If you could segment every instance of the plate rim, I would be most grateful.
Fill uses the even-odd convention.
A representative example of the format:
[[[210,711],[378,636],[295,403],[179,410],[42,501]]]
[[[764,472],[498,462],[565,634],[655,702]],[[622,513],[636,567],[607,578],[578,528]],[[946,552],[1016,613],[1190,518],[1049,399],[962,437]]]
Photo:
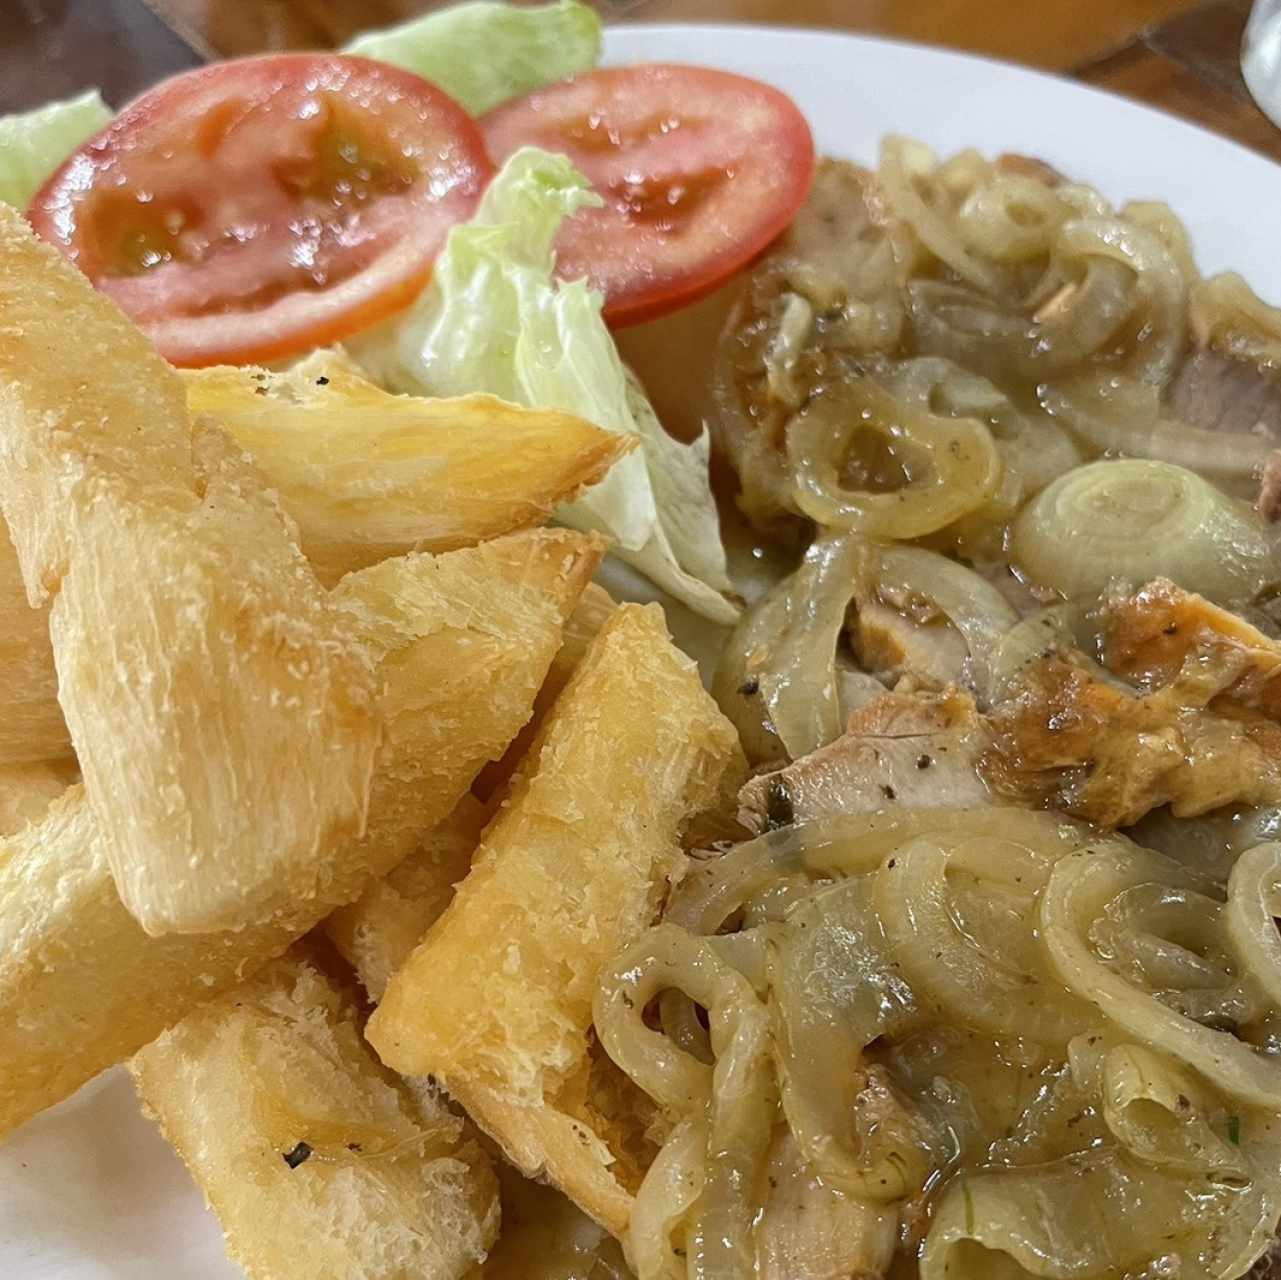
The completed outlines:
[[[978,67],[994,67],[1008,73],[1053,85],[1062,90],[1122,106],[1126,109],[1194,133],[1281,173],[1281,162],[1206,125],[1113,90],[1078,80],[1069,72],[1030,66],[1011,59],[924,41],[810,25],[770,25],[761,23],[651,22],[637,21],[604,25],[602,65],[610,65],[611,44],[620,38],[626,43],[629,33],[641,32],[662,38],[698,36],[761,39],[851,43],[871,49],[887,49],[899,54],[919,54]]]

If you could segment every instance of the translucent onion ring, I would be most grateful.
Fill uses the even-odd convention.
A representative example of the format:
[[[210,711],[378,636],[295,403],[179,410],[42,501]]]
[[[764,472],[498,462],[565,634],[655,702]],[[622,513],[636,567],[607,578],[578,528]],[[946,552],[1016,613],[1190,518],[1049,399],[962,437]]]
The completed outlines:
[[[1011,531],[1011,559],[1032,582],[1070,597],[1098,596],[1114,580],[1137,587],[1157,577],[1168,577],[1183,587],[1219,601],[1247,600],[1276,577],[1278,567],[1262,523],[1256,514],[1189,470],[1163,462],[1125,459],[1092,463],[1069,472],[1047,486],[1021,513]]]
[[[1281,938],[1272,904],[1281,882],[1281,842],[1274,841],[1257,845],[1239,856],[1229,876],[1225,921],[1228,935],[1241,968],[1248,969],[1277,1009],[1281,1011]]]
[[[909,539],[936,532],[981,506],[995,492],[1001,476],[1000,458],[988,427],[976,420],[939,417],[914,408],[905,408],[870,378],[851,378],[816,396],[787,426],[787,453],[795,478],[794,500],[801,511],[821,526],[846,530],[874,539]],[[855,433],[867,430],[884,430],[909,456],[909,475],[924,462],[923,474],[890,493],[844,489],[840,479],[841,467]]]
[[[1113,971],[1096,956],[1086,940],[1089,927],[1121,891],[1152,880],[1199,887],[1181,867],[1147,850],[1115,846],[1067,855],[1057,864],[1041,897],[1040,916],[1042,935],[1056,973],[1067,986],[1135,1039],[1194,1067],[1222,1091],[1242,1101],[1275,1111],[1281,1108],[1281,1064],[1266,1059],[1231,1034],[1205,1028],[1164,1005]]]
[[[1016,972],[987,958],[957,925],[950,907],[946,880],[951,851],[937,839],[921,838],[895,851],[878,874],[874,900],[891,949],[916,990],[963,1018],[970,1027],[1001,1037],[1020,1036],[1046,1045],[1065,1046],[1083,1023],[1076,1001],[1046,990],[1046,982],[1033,975]],[[1050,863],[1028,847],[1021,870],[1024,886],[1035,890],[1049,873]]]

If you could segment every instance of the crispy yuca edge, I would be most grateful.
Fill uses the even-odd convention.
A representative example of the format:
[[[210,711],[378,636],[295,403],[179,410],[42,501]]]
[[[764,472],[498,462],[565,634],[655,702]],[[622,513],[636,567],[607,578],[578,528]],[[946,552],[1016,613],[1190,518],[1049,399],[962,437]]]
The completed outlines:
[[[371,1002],[379,1001],[388,981],[452,899],[455,885],[465,877],[489,814],[484,806],[470,793],[462,798],[451,814],[424,837],[417,848],[387,875],[371,882],[357,900],[333,912],[322,924],[325,936],[356,973]]]
[[[625,1236],[634,1201],[633,1192],[615,1175],[613,1149],[627,1137],[596,1129],[550,1104],[527,1106],[509,1103],[488,1088],[454,1082],[449,1093],[464,1108],[468,1116],[499,1146],[507,1160],[525,1177],[549,1183],[612,1235],[621,1240]]]
[[[330,915],[323,926],[328,938],[357,973],[372,1002],[378,1002],[392,973],[399,968],[452,899],[455,885],[464,879],[490,812],[470,793],[439,826],[431,831],[416,850],[389,875],[370,884],[360,898]],[[605,590],[594,583],[589,583],[566,621],[560,645],[535,700],[533,714],[500,759],[484,766],[472,789],[490,804],[498,803],[494,793],[509,780],[526,753],[545,715],[569,680],[598,632],[617,605]]]
[[[191,413],[211,415],[250,453],[298,527],[302,548],[321,581],[331,585],[346,574],[410,550],[442,553],[545,522],[557,507],[600,479],[635,439],[606,432],[570,415],[526,409],[484,395],[436,400],[389,396],[363,378],[332,352],[319,352],[286,372],[224,367],[181,371]],[[59,703],[47,608],[29,610],[17,556],[0,517],[0,764],[70,757],[71,742]],[[379,455],[384,491],[371,493],[369,467],[353,467],[352,454],[382,441],[387,456]],[[329,458],[325,441],[337,438],[342,443]]]
[[[193,467],[190,429],[181,380],[141,332],[62,255],[36,237],[18,211],[0,205],[0,502],[20,557],[32,605],[41,603],[56,589],[70,557],[75,534],[63,516],[63,500],[88,481],[102,477],[162,498],[177,498],[189,490]]]
[[[612,1167],[619,1135],[597,1131],[558,1104],[559,1086],[587,1070],[591,996],[600,967],[652,920],[683,860],[678,835],[688,816],[723,796],[728,775],[740,776],[742,765],[736,734],[700,685],[694,665],[670,644],[658,609],[624,605],[606,622],[547,718],[504,807],[486,832],[471,871],[450,905],[390,983],[366,1033],[385,1063],[409,1075],[431,1074],[459,1099],[525,1173],[546,1176],[610,1231],[622,1231],[632,1198]]]
[[[403,963],[452,898],[455,885],[465,877],[485,824],[488,811],[471,795],[465,796],[453,813],[424,839],[419,849],[384,878],[371,883],[358,901],[333,913],[323,924],[325,935],[349,964],[373,1002],[380,998],[390,974]],[[609,1171],[610,1153],[597,1136],[580,1123],[549,1108],[507,1108],[490,1094],[478,1090],[457,1095],[453,1101],[466,1109],[468,1126],[474,1120],[504,1152],[512,1179],[541,1180],[548,1166],[546,1152],[555,1152],[551,1164],[562,1170],[576,1163],[582,1175],[574,1180],[580,1198],[589,1201],[608,1232],[621,1236],[626,1226],[632,1198]],[[560,689],[588,643],[569,634],[575,623],[572,617],[555,663],[566,668],[555,684]],[[602,592],[589,602],[587,592],[575,612],[581,631],[583,604],[595,629],[599,623]],[[414,1078],[406,1082],[416,1097],[431,1101],[440,1095],[425,1079]],[[585,1142],[599,1149],[595,1160],[585,1160],[580,1153]],[[542,692],[553,682],[553,671],[549,671]],[[556,1195],[555,1188],[543,1187],[543,1195]],[[563,1203],[558,1212],[571,1213]]]
[[[495,802],[525,759],[546,715],[570,679],[598,633],[618,605],[606,590],[593,582],[586,590],[566,624],[562,644],[550,668],[535,703],[533,716],[502,757],[484,769],[475,784],[476,794],[488,803]]]
[[[600,541],[564,530],[536,530],[440,557],[408,556],[349,579],[342,593],[368,634],[376,631],[388,678],[383,697],[416,707],[424,723],[436,723],[455,748],[447,753],[431,742],[396,736],[384,748],[379,773],[399,790],[410,776],[419,788],[414,804],[375,803],[368,834],[331,858],[327,894],[284,920],[240,931],[154,937],[145,934],[120,902],[107,866],[95,820],[78,786],[54,803],[46,817],[0,844],[0,1136],[68,1095],[98,1072],[130,1055],[194,1007],[243,979],[338,906],[359,896],[370,876],[386,874],[460,801],[483,761],[499,756],[526,719],[561,636],[562,625],[600,559]],[[413,658],[424,653],[462,671],[449,686],[415,668]],[[486,663],[484,678],[467,679],[467,660]],[[398,578],[415,586],[414,593],[395,589]],[[507,637],[496,650],[493,637]]]
[[[415,548],[435,553],[471,545],[547,521],[557,507],[604,477],[614,462],[638,445],[635,437],[607,432],[574,415],[519,406],[483,394],[440,399],[390,395],[358,375],[332,353],[321,351],[285,372],[221,367],[183,372],[191,412],[211,414],[250,452],[299,526],[302,548],[324,582]]]
[[[57,697],[57,682],[46,607],[33,608],[29,605],[18,558],[2,516],[0,516],[0,766],[71,759],[73,754],[68,730]]]
[[[254,1280],[277,1280],[285,1275],[456,1280],[482,1259],[498,1232],[497,1182],[488,1158],[458,1120],[433,1096],[416,1097],[384,1070],[362,1038],[354,1003],[299,950],[268,963],[255,977],[200,1007],[137,1054],[129,1065],[143,1106],[187,1165],[224,1228],[228,1252]]]
[[[362,829],[380,728],[371,674],[358,645],[351,643],[295,543],[296,531],[238,447],[216,427],[189,419],[181,381],[128,319],[11,210],[0,210],[0,500],[33,606],[53,596],[49,623],[62,707],[121,898],[149,932],[195,932],[260,923],[313,887],[307,873],[320,852]],[[217,715],[197,714],[197,703],[216,695]],[[102,680],[103,670],[128,672],[126,680]]]
[[[469,794],[443,823],[427,836],[418,850],[386,877],[369,885],[359,900],[329,916],[323,927],[328,938],[353,968],[372,1001],[380,1000],[392,973],[403,964],[452,899],[455,887],[466,877],[488,815],[485,807]],[[582,1123],[549,1107],[527,1108],[508,1106],[488,1090],[464,1089],[454,1098],[501,1149],[520,1176],[541,1180],[552,1166],[574,1188],[577,1199],[591,1205],[597,1220],[612,1234],[622,1236],[630,1212],[631,1196],[612,1173],[610,1147]],[[603,625],[617,607],[606,591],[591,583],[566,623],[563,640],[536,699],[534,716],[501,759],[481,772],[493,788],[514,773],[546,714],[572,676]]]

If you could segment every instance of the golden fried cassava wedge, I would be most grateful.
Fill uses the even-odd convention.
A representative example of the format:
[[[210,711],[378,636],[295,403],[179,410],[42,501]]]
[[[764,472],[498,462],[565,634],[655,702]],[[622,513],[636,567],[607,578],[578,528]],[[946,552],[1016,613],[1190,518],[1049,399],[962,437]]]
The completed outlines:
[[[606,622],[548,716],[452,903],[389,984],[366,1032],[385,1063],[406,1075],[432,1075],[460,1100],[526,1174],[544,1172],[584,1209],[615,1230],[626,1221],[629,1193],[610,1166],[625,1158],[593,1124],[605,1088],[588,1052],[592,997],[601,966],[652,920],[685,862],[679,834],[692,813],[718,801],[742,767],[736,734],[703,689],[693,663],[669,643],[659,608],[624,605]]]
[[[303,547],[324,582],[410,548],[438,552],[473,544],[546,519],[556,505],[599,478],[630,441],[567,415],[528,410],[480,396],[446,402],[386,396],[333,352],[321,352],[285,374],[235,368],[184,371],[192,409],[219,415],[275,486],[286,510],[299,524]],[[0,763],[69,757],[72,745],[59,704],[47,608],[29,609],[15,550],[0,528],[0,710]],[[387,482],[376,492],[369,491],[376,458],[382,458]],[[272,397],[266,402],[256,392],[266,388]]]
[[[49,808],[80,776],[74,758],[64,760],[0,766],[0,839],[17,833],[27,825],[43,818]]]
[[[536,700],[531,720],[512,743],[502,758],[486,767],[476,781],[474,792],[488,803],[510,779],[522,761],[536,735],[544,717],[568,682],[596,635],[618,605],[603,587],[593,583],[587,588],[565,626],[562,644],[553,661]]]
[[[330,352],[321,352],[284,373],[226,367],[185,372],[188,401],[193,413],[211,413],[255,459],[298,524],[302,547],[325,582],[409,549],[443,552],[546,521],[556,506],[603,477],[613,463],[635,445],[634,438],[609,433],[568,414],[524,408],[484,395],[435,400],[386,394]]]
[[[124,907],[115,889],[95,818],[81,787],[76,785],[50,806],[43,819],[0,841],[0,1135],[66,1097],[99,1072],[131,1054],[199,1002],[237,982],[242,964],[248,971],[285,949],[296,934],[280,925],[252,926],[236,933],[147,935]]]
[[[51,595],[50,632],[58,673],[59,697],[120,896],[148,932],[193,932],[256,923],[315,890],[327,850],[363,827],[380,726],[368,661],[351,639],[294,542],[294,528],[238,447],[219,428],[190,423],[182,381],[150,348],[131,323],[55,250],[40,243],[14,211],[0,208],[0,500],[33,605]]]
[[[371,882],[356,901],[335,911],[322,925],[331,943],[354,969],[372,1001],[379,1001],[392,973],[403,964],[428,929],[451,902],[455,885],[466,876],[488,816],[486,808],[470,793],[441,824],[428,833],[418,848],[383,878]]]
[[[423,842],[419,849],[386,877],[372,883],[355,903],[334,912],[323,924],[326,936],[352,966],[372,1000],[379,1000],[390,975],[405,962],[424,933],[452,901],[454,886],[466,876],[487,818],[487,809],[470,794]],[[502,1235],[480,1274],[527,1279],[538,1266],[549,1277],[567,1275],[572,1261],[586,1268],[596,1254],[622,1264],[618,1243],[555,1189],[532,1181],[502,1160],[497,1170],[502,1188]],[[543,1166],[543,1153],[564,1136],[581,1145],[585,1138],[599,1146],[599,1141],[575,1128],[572,1120],[551,1112],[512,1109],[512,1124],[504,1132],[509,1146],[518,1127],[533,1120],[535,1143],[515,1143],[518,1151],[532,1145],[529,1164]],[[627,1214],[627,1195],[620,1196],[614,1174],[599,1165],[587,1171],[601,1184],[598,1203],[622,1202],[614,1217]],[[442,1106],[435,1092],[424,1092],[421,1079],[408,1079],[405,1084],[428,1106]],[[550,671],[543,690],[553,677]]]
[[[497,1184],[488,1160],[473,1139],[462,1138],[463,1123],[438,1102],[428,1111],[378,1063],[361,1036],[354,1006],[335,985],[301,954],[290,952],[244,983],[193,1012],[136,1055],[130,1066],[142,1103],[189,1168],[223,1226],[228,1253],[252,1280],[279,1280],[287,1276],[364,1280],[457,1280],[484,1257],[498,1230]]]
[[[497,1142],[507,1160],[525,1176],[550,1183],[615,1237],[624,1239],[638,1188],[659,1150],[650,1137],[660,1120],[650,1099],[622,1074],[601,1050],[594,1047],[554,1095],[537,1106],[511,1102],[490,1086],[467,1083],[450,1090],[454,1101],[462,1105],[469,1117]]]
[[[33,608],[29,605],[17,557],[4,523],[0,518],[0,765],[71,757],[71,741],[57,697],[57,680],[49,634],[49,613],[47,607]]]
[[[498,757],[525,720],[560,639],[562,624],[600,558],[599,543],[569,531],[538,529],[438,557],[418,555],[393,560],[346,579],[334,597],[362,638],[377,644],[381,710],[390,726],[377,765],[367,834],[331,852],[324,863],[324,892],[278,921],[237,931],[153,937],[144,933],[119,901],[94,819],[80,788],[73,788],[42,821],[0,845],[0,1134],[71,1093],[98,1072],[133,1053],[196,1005],[246,977],[338,906],[358,898],[369,878],[385,875],[456,807],[483,762]]]
[[[383,562],[345,578],[331,596],[376,661],[386,683],[381,702],[387,738],[371,795],[369,833],[353,847],[372,854],[356,858],[362,879],[336,901],[346,903],[358,896],[366,872],[381,876],[414,850],[425,834],[448,816],[485,763],[499,757],[530,715],[534,697],[560,644],[563,626],[602,558],[605,543],[599,537],[558,530],[530,530],[434,557],[423,553]]]

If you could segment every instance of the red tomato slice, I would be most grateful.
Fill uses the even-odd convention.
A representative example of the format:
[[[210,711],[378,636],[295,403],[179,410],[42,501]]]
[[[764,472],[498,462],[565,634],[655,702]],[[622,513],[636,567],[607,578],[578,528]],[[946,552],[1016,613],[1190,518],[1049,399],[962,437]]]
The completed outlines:
[[[38,232],[64,252],[138,323],[172,363],[189,366],[274,359],[349,336],[409,303],[420,292],[449,227],[469,217],[493,171],[477,126],[453,100],[416,75],[370,60],[339,55],[299,54],[236,60],[176,76],[138,98],[59,169],[36,196],[27,215]]]
[[[808,193],[815,164],[813,139],[804,116],[786,95],[763,83],[721,71],[683,65],[651,64],[593,72],[552,86],[492,112],[481,122],[492,158],[499,164],[524,144],[567,154],[605,199],[605,207],[580,211],[566,224],[557,242],[558,274],[567,280],[585,276],[606,295],[605,316],[616,326],[653,318],[705,295],[763,250],[791,221]]]

